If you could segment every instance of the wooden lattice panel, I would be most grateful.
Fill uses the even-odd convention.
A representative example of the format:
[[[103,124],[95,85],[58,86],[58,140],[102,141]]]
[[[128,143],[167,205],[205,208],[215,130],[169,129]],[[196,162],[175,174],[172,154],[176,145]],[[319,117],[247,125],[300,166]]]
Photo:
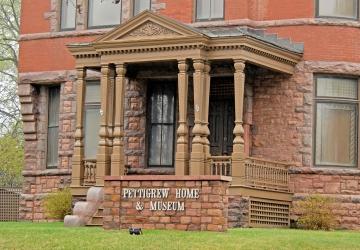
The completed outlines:
[[[17,188],[1,188],[0,186],[0,221],[17,221],[19,218],[19,207],[20,195],[21,189]]]
[[[289,227],[290,223],[290,216],[289,212],[290,208],[290,203],[281,201],[253,198],[250,199],[249,218],[249,225],[253,227]]]

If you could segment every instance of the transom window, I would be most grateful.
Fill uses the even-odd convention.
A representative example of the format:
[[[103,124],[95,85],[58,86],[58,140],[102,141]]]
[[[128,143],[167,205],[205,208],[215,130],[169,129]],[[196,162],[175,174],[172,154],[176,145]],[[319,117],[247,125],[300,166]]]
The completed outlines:
[[[47,168],[56,168],[58,165],[58,145],[59,123],[59,117],[60,95],[60,86],[55,86],[48,89],[48,128],[47,133],[48,131],[47,140]]]
[[[151,8],[151,0],[134,0],[134,16],[139,14],[140,13],[145,10],[150,10]]]
[[[96,159],[97,150],[98,146],[99,139],[100,121],[100,81],[87,81],[86,84],[85,98],[84,119],[84,154],[86,159]]]
[[[149,136],[148,151],[148,166],[153,167],[169,167],[173,166],[174,150],[175,113],[175,84],[171,83],[155,83],[150,85],[148,111]]]
[[[317,0],[317,16],[320,17],[332,17],[345,18],[356,19],[358,18],[359,0]]]
[[[120,24],[121,22],[121,17],[122,1],[120,0],[89,0],[88,22],[88,26],[89,28],[100,27],[108,27]]]
[[[224,17],[224,0],[197,0],[196,3],[196,19],[200,21],[204,20],[223,19]]]
[[[357,153],[358,143],[358,103],[359,99],[358,92],[358,80],[351,78],[344,78],[329,76],[316,76],[316,90],[315,109],[316,113],[315,124],[315,165],[322,166],[356,167],[358,157]]]
[[[61,20],[60,29],[63,30],[71,30],[75,29],[76,25],[76,0],[62,0],[61,3]]]

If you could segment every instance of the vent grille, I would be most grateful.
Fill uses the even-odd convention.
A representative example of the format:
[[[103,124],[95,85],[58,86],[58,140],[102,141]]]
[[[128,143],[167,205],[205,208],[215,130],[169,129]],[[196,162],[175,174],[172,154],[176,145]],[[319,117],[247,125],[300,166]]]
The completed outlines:
[[[250,198],[250,208],[249,225],[253,227],[289,227],[290,223],[289,217],[290,203],[281,201],[264,199]]]
[[[20,196],[21,188],[4,188],[0,187],[0,221],[17,221],[19,218],[19,208]]]

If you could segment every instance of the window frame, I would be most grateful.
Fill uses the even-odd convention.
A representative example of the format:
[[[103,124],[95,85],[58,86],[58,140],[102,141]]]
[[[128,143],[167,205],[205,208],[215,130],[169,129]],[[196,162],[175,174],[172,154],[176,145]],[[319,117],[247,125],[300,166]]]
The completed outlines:
[[[317,168],[323,168],[346,169],[357,169],[359,168],[360,140],[359,136],[360,132],[359,130],[360,126],[360,79],[355,76],[344,75],[338,74],[316,73],[313,80],[314,84],[313,105],[313,119],[312,132],[313,136],[312,141],[312,155],[313,153],[312,162],[313,166]],[[355,106],[356,118],[355,117],[356,138],[355,153],[356,151],[355,164],[352,166],[348,166],[336,164],[316,164],[316,140],[317,130],[316,132],[317,124],[317,103],[338,104],[350,104]],[[343,97],[333,97],[317,96],[317,82],[318,78],[343,79],[351,79],[357,82],[357,86],[356,99]]]
[[[138,14],[135,14],[135,1],[136,1],[138,0],[133,0],[132,3],[132,13],[133,17],[141,13],[140,11]],[[147,10],[151,11],[152,7],[152,2],[153,1],[149,0],[149,9]]]
[[[158,168],[165,169],[174,168],[175,166],[175,160],[177,135],[176,130],[177,132],[177,114],[178,110],[177,103],[177,85],[175,81],[150,81],[152,82],[148,82],[147,87],[146,110],[146,150],[145,149],[146,155],[145,154],[146,160],[146,168]],[[173,142],[172,149],[173,147],[172,156],[172,161],[171,165],[151,165],[149,164],[150,156],[150,152],[151,130],[152,126],[151,117],[151,100],[152,86],[156,85],[157,84],[171,84],[174,92],[174,106],[173,129]],[[161,123],[164,124],[169,125],[169,123]]]
[[[316,0],[315,3],[315,17],[318,18],[328,18],[339,19],[352,20],[356,21],[359,20],[360,10],[359,11],[360,5],[360,0],[356,0],[356,17],[350,17],[332,16],[326,16],[320,15],[319,11],[320,9],[320,0]]]
[[[61,85],[51,85],[46,88],[47,103],[46,126],[46,169],[57,169],[59,165],[59,140],[60,116],[61,96]],[[59,93],[59,101],[58,106],[59,104],[58,122],[57,126],[50,126],[49,123],[50,118],[49,120],[50,111],[49,113],[50,107],[50,93],[51,89],[58,89]],[[59,128],[58,129],[57,146],[57,161],[56,165],[53,165],[49,164],[49,146],[48,148],[49,142],[49,128],[53,128],[55,127]]]
[[[83,137],[84,143],[84,160],[96,160],[97,158],[97,154],[96,152],[95,158],[89,158],[87,157],[85,152],[86,144],[86,138],[85,134],[86,128],[86,114],[87,110],[91,109],[95,110],[96,108],[100,113],[101,107],[101,93],[100,94],[100,98],[99,102],[86,102],[86,89],[89,84],[98,84],[99,86],[99,90],[101,91],[101,84],[100,79],[98,80],[85,80],[84,100],[83,109],[83,119],[82,124],[84,133]],[[99,122],[101,122],[101,117],[99,114]]]
[[[119,24],[107,25],[89,25],[90,21],[90,1],[93,1],[91,0],[87,0],[87,4],[86,8],[87,12],[86,23],[87,29],[99,29],[108,28],[112,28],[116,26],[121,24],[122,22],[122,16],[123,4],[123,0],[120,0],[120,19]],[[96,0],[92,0],[94,1]]]
[[[198,18],[197,14],[198,4],[198,0],[193,0],[195,1],[194,5],[195,7],[194,12],[195,18],[194,18],[196,22],[200,22],[213,21],[220,21],[225,19],[225,13],[226,7],[225,9],[226,5],[225,2],[227,1],[223,0],[222,0],[223,2],[223,14],[221,18]],[[211,7],[210,10],[211,12]]]
[[[62,20],[63,8],[63,1],[65,0],[60,0],[60,14],[59,18],[60,22],[59,23],[59,27],[60,31],[71,31],[76,30],[77,22],[77,1],[79,0],[74,0],[75,2],[75,24],[74,28],[62,28],[62,22],[63,18]]]

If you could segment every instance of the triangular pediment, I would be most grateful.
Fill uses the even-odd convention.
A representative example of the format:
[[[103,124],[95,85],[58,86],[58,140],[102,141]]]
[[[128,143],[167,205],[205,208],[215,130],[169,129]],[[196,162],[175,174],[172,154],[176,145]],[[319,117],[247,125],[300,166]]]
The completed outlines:
[[[113,42],[119,42],[123,41],[126,42],[134,40],[151,40],[171,38],[199,37],[206,37],[206,36],[190,27],[172,19],[159,15],[149,11],[144,11],[139,15],[120,25],[112,30],[106,34],[97,39],[94,43]]]

